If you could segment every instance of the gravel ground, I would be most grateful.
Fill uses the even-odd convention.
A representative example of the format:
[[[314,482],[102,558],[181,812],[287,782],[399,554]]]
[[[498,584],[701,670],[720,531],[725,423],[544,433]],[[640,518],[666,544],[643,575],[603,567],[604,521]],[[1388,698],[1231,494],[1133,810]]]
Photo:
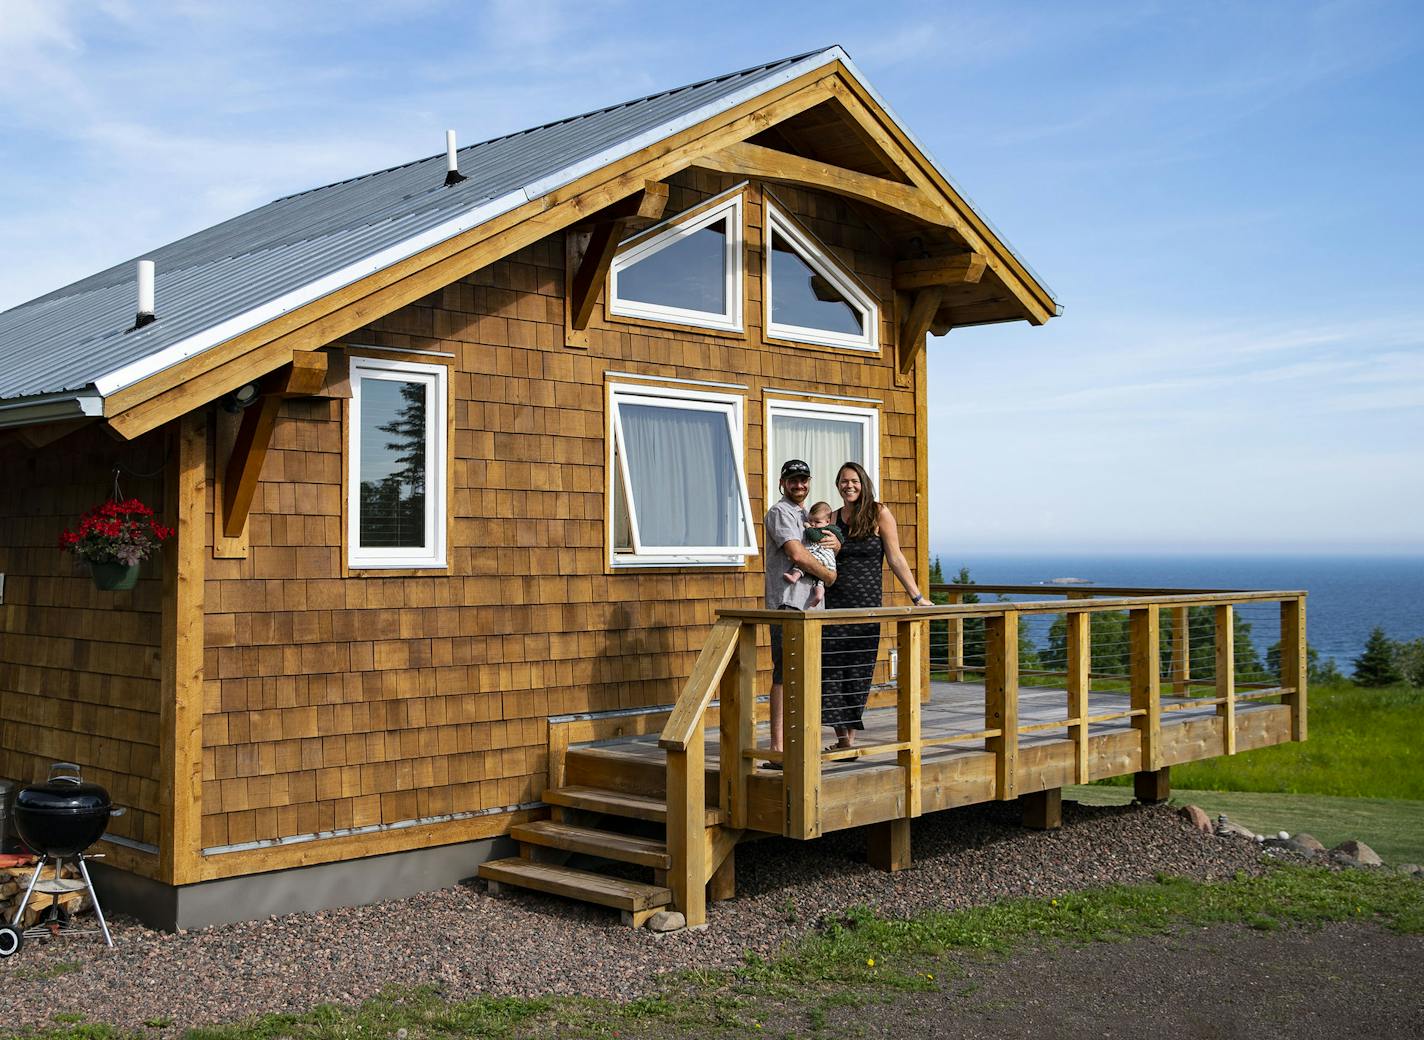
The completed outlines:
[[[814,927],[817,920],[863,903],[886,915],[902,916],[933,908],[953,909],[1019,895],[1049,896],[1106,883],[1149,881],[1158,871],[1209,880],[1261,869],[1255,844],[1198,834],[1168,807],[1086,807],[1065,802],[1063,830],[1037,833],[1019,828],[1017,811],[1009,805],[978,806],[925,817],[913,829],[914,868],[891,876],[865,866],[863,837],[848,831],[808,843],[769,839],[738,847],[738,899],[711,906],[706,931],[659,934],[621,927],[616,913],[529,892],[489,896],[480,881],[377,905],[294,915],[173,935],[151,931],[122,916],[115,922],[113,951],[84,938],[31,944],[0,967],[0,1018],[8,1027],[48,1025],[55,1012],[80,1012],[92,1021],[133,1028],[159,1018],[180,1026],[219,1023],[261,1013],[301,1011],[323,1003],[357,1003],[392,985],[440,984],[452,1000],[487,994],[515,995],[570,994],[628,999],[647,991],[662,972],[736,965],[748,949],[765,955]]]

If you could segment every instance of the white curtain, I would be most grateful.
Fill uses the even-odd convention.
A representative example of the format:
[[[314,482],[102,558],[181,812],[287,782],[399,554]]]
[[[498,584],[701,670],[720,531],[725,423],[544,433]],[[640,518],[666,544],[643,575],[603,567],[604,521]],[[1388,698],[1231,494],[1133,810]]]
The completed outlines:
[[[726,412],[624,403],[619,408],[633,502],[642,545],[658,547],[737,547],[743,542],[741,487]]]
[[[782,464],[789,459],[798,458],[808,463],[812,471],[811,489],[805,504],[808,509],[817,501],[826,501],[835,509],[842,504],[835,487],[835,478],[840,467],[847,462],[856,462],[865,466],[863,424],[856,422],[826,418],[773,414],[772,458],[769,466],[774,496]]]

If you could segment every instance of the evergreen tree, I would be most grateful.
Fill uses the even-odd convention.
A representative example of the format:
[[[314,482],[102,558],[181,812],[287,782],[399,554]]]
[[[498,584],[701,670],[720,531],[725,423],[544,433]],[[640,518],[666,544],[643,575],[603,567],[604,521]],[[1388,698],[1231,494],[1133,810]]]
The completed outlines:
[[[1402,678],[1396,663],[1393,648],[1382,627],[1375,627],[1372,631],[1362,654],[1354,660],[1353,682],[1365,687],[1381,687],[1399,683]]]

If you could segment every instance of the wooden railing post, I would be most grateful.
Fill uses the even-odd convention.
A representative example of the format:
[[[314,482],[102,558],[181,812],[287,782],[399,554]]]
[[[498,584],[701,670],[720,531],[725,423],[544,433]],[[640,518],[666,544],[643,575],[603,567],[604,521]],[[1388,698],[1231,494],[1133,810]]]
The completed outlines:
[[[1069,611],[1065,613],[1066,626],[1068,717],[1083,720],[1088,717],[1091,685],[1090,613]],[[1078,784],[1089,783],[1089,724],[1081,722],[1069,727],[1069,737],[1074,742],[1075,780]]]
[[[783,624],[784,728],[784,790],[786,801],[785,836],[806,839],[820,836],[822,626],[818,619],[787,611],[788,619]]]
[[[1155,605],[1130,610],[1130,642],[1131,708],[1143,714],[1133,716],[1132,723],[1141,735],[1141,772],[1155,772],[1161,769],[1160,638],[1160,608]]]
[[[668,750],[666,771],[667,793],[667,847],[672,860],[668,875],[675,906],[684,914],[688,927],[696,927],[706,922],[706,880],[708,876],[705,831],[705,716],[699,716],[685,750]]]
[[[1284,698],[1290,707],[1291,727],[1291,740],[1302,741],[1307,738],[1307,671],[1306,605],[1304,596],[1281,601],[1281,685],[1295,691]]]
[[[911,818],[920,816],[922,811],[920,782],[922,750],[921,745],[921,688],[923,684],[921,665],[924,627],[928,622],[908,620],[898,622],[896,627],[897,643],[900,664],[897,697],[897,743],[909,743],[909,747],[897,753],[897,762],[905,772],[905,817]]]
[[[738,633],[736,655],[724,674],[721,684],[719,724],[719,774],[721,782],[720,802],[730,827],[740,829],[746,828],[748,780],[753,766],[743,751],[754,747],[754,713],[757,667],[757,629],[754,623],[743,623]]]
[[[1006,609],[1002,614],[985,618],[986,654],[985,690],[986,728],[1001,730],[1000,735],[986,739],[986,748],[996,755],[996,797],[1000,800],[1010,800],[1017,797],[1018,713],[1018,612]]]
[[[961,617],[946,618],[947,634],[947,680],[953,682],[964,681],[964,623]],[[963,602],[963,595],[960,591],[946,590],[947,604],[958,604]]]
[[[1215,643],[1215,694],[1217,699],[1216,714],[1223,719],[1224,733],[1224,753],[1233,756],[1236,752],[1235,714],[1234,611],[1230,603],[1215,607],[1214,639]]]
[[[1187,606],[1173,608],[1172,619],[1172,691],[1177,696],[1186,696],[1189,690],[1190,668],[1189,613]]]

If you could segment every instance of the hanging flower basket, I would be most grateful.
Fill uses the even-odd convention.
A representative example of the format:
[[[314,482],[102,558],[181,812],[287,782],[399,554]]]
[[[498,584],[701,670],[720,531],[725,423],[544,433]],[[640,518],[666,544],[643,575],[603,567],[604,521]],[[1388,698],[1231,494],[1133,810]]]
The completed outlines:
[[[123,501],[111,500],[84,515],[77,530],[62,532],[59,547],[88,562],[96,587],[105,591],[120,591],[134,588],[139,572],[139,565],[174,532],[155,520],[153,511],[136,498]]]

